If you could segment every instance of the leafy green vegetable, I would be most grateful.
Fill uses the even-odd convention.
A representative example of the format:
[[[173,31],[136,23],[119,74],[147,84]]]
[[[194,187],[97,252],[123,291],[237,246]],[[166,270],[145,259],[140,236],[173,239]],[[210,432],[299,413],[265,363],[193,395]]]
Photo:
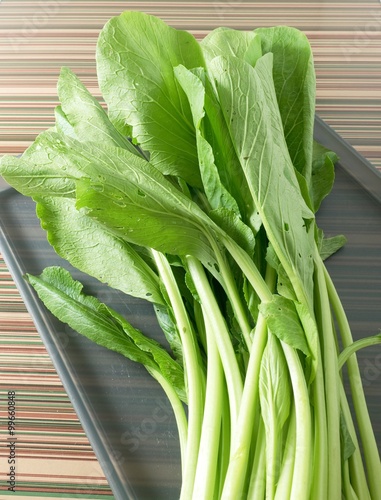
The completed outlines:
[[[333,152],[328,150],[315,141],[313,147],[311,187],[311,199],[314,212],[318,210],[323,199],[328,195],[332,188],[334,181],[334,165],[338,159],[338,158]]]
[[[282,448],[282,439],[283,427],[289,417],[291,402],[291,388],[287,366],[280,344],[271,333],[262,358],[259,387],[261,411],[266,433],[266,489],[272,497],[274,495],[281,468]]]
[[[297,171],[304,176],[309,185],[312,167],[313,131],[315,104],[315,76],[312,51],[308,40],[305,34],[294,28],[286,26],[267,28],[257,28],[254,32],[260,36],[262,43],[262,50],[264,54],[273,53],[273,78],[275,91],[284,131],[284,135],[289,151],[291,159]]]
[[[131,325],[115,311],[100,302],[94,297],[85,295],[82,290],[82,286],[78,281],[74,281],[68,271],[59,267],[51,267],[45,269],[39,277],[27,275],[27,280],[33,286],[44,303],[58,318],[83,335],[106,348],[111,349],[133,360],[142,364],[152,373],[159,372],[175,387],[181,400],[186,401],[186,394],[182,369],[159,344],[145,336]]]
[[[201,49],[191,34],[171,28],[158,18],[136,12],[127,12],[110,20],[102,30],[97,44],[97,62],[100,88],[108,106],[110,119],[121,133],[131,132],[132,137],[150,154],[150,162],[165,174],[179,175],[192,185],[200,186],[200,180],[191,113],[186,97],[176,79],[174,73],[174,67],[181,64],[190,69],[204,65]]]
[[[205,89],[201,79],[183,66],[179,65],[174,69],[176,77],[187,96],[191,108],[196,135],[196,140],[200,171],[202,177],[204,190],[212,209],[224,208],[233,212],[238,213],[239,212],[237,204],[235,200],[226,189],[221,182],[211,146],[204,137],[202,132],[204,128],[203,119],[205,115]]]
[[[79,140],[93,141],[120,147],[126,149],[135,154],[139,155],[138,151],[134,147],[126,137],[119,133],[111,123],[106,113],[97,100],[89,92],[76,76],[69,68],[63,67],[61,71],[57,86],[58,94],[61,104],[58,113],[63,115],[72,128],[72,135]]]
[[[262,57],[253,68],[243,61],[236,58],[225,58],[221,56],[211,61],[211,70],[215,80],[218,94],[227,124],[252,196],[268,237],[289,277],[298,295],[301,283],[304,288],[302,293],[310,299],[312,292],[312,273],[313,269],[311,243],[306,230],[307,220],[313,218],[300,193],[293,166],[290,160],[282,129],[279,111],[276,101],[272,75],[272,56],[269,54]]]
[[[272,333],[280,338],[284,342],[290,345],[294,348],[302,351],[307,356],[311,355],[305,335],[305,333],[299,318],[294,302],[278,295],[274,295],[273,300],[270,302],[261,304],[259,307],[261,313],[263,314]]]
[[[58,254],[72,263],[75,267],[107,284],[132,296],[142,298],[157,304],[164,304],[158,277],[154,272],[130,244],[113,234],[83,212],[75,209],[75,199],[63,197],[51,197],[45,196],[37,203],[37,215],[41,219],[43,228],[47,231],[48,240]],[[114,266],[117,261],[118,266]]]
[[[213,58],[223,55],[233,56],[244,60],[254,66],[256,61],[262,55],[261,42],[261,38],[253,31],[250,32],[242,31],[222,27],[214,30],[210,33],[201,41],[201,45],[205,58],[209,64]]]
[[[58,83],[59,106],[55,109],[56,126],[40,134],[20,158],[2,157],[0,173],[16,189],[35,200],[37,214],[54,250],[79,270],[124,293],[150,302],[171,352],[130,325],[119,313],[84,293],[82,287],[63,267],[46,268],[40,276],[25,275],[49,310],[62,321],[95,342],[144,365],[165,391],[173,408],[178,427],[182,464],[181,500],[216,499],[336,500],[341,497],[380,499],[381,465],[354,351],[380,342],[380,335],[353,342],[346,314],[323,262],[346,243],[345,236],[325,237],[314,216],[333,187],[336,155],[313,140],[315,76],[311,49],[307,37],[295,28],[280,26],[244,32],[224,27],[212,31],[199,43],[190,33],[174,29],[156,17],[138,12],[125,12],[109,21],[100,33],[97,48],[97,75],[106,106],[91,94],[69,68],[62,68]],[[352,415],[343,384],[341,369],[346,362],[354,410]]]

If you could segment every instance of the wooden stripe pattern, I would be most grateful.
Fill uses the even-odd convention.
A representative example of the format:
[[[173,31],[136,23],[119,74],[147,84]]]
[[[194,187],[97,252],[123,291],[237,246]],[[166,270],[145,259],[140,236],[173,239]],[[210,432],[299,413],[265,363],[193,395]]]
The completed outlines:
[[[336,2],[322,2],[176,1],[144,1],[56,0],[37,1],[25,0],[1,0],[0,5],[0,154],[19,154],[32,142],[37,134],[53,124],[53,109],[57,105],[56,82],[60,67],[67,64],[75,71],[92,93],[99,96],[95,68],[95,46],[99,30],[110,17],[126,9],[139,10],[159,16],[174,27],[189,30],[200,40],[213,28],[223,25],[238,29],[251,29],[258,26],[291,25],[303,30],[311,40],[317,72],[317,113],[376,166],[381,169],[381,7],[378,1],[367,2],[348,0]],[[3,466],[6,462],[7,452],[4,446],[7,390],[17,390],[17,420],[20,428],[18,454],[18,493],[13,498],[32,496],[40,498],[113,498],[111,491],[74,411],[3,260],[0,257],[0,385],[1,397],[0,420],[0,452],[1,490],[4,484]]]

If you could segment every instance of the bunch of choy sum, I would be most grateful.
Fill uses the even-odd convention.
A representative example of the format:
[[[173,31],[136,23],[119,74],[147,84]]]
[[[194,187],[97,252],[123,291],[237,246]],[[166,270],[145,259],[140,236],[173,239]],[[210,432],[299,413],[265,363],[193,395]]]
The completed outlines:
[[[260,28],[247,32],[219,27],[199,42],[188,32],[173,29],[156,17],[137,12],[126,12],[110,20],[100,33],[97,48],[97,74],[107,112],[67,67],[59,76],[55,127],[41,133],[20,158],[6,156],[1,159],[0,173],[17,190],[35,200],[41,224],[56,252],[78,269],[127,294],[151,301],[172,353],[130,325],[126,318],[82,290],[82,285],[61,267],[46,268],[40,276],[26,276],[51,313],[85,336],[144,365],[165,391],[173,408],[178,428],[182,462],[181,500],[259,499],[296,500],[381,499],[380,460],[353,351],[381,340],[380,335],[354,343],[343,308],[323,261],[345,243],[343,235],[326,239],[316,223],[315,214],[334,181],[335,154],[314,141],[315,73],[310,45],[304,33],[289,27]],[[356,415],[351,414],[342,382],[341,367],[347,364]]]

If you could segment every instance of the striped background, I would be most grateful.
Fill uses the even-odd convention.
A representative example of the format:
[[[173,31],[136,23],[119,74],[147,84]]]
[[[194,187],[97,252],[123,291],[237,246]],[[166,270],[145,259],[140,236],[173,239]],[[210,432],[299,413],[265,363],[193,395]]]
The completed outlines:
[[[343,1],[339,2],[254,2],[227,1],[191,2],[137,2],[54,0],[1,0],[0,5],[0,154],[22,152],[33,140],[36,135],[53,123],[53,108],[57,104],[55,85],[61,65],[69,65],[95,95],[100,95],[96,82],[94,57],[97,34],[108,18],[127,9],[140,10],[157,15],[173,26],[189,30],[198,38],[220,25],[243,29],[280,24],[287,24],[300,28],[309,36],[314,52],[317,75],[317,110],[320,115],[377,167],[381,169],[381,9],[380,2]],[[112,498],[111,492],[85,435],[5,265],[0,255],[0,387],[1,395],[0,498],[7,496],[3,486],[7,453],[4,445],[6,398],[8,389],[17,389],[17,416],[19,428],[18,467],[18,495],[10,493],[14,499],[31,495],[40,498]]]

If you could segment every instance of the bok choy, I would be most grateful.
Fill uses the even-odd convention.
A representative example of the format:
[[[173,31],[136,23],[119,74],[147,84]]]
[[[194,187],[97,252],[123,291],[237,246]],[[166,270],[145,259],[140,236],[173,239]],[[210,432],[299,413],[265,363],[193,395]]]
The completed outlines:
[[[336,154],[314,141],[315,75],[311,47],[304,33],[289,27],[258,28],[247,32],[220,27],[198,42],[190,33],[174,29],[152,15],[128,11],[110,20],[100,32],[96,53],[98,81],[106,105],[105,109],[69,68],[62,68],[58,83],[59,106],[55,109],[55,126],[39,135],[19,159],[8,155],[1,159],[0,172],[7,182],[35,201],[37,214],[54,250],[79,270],[124,293],[151,302],[171,353],[107,305],[87,294],[63,267],[47,267],[40,276],[25,275],[47,308],[62,321],[95,342],[142,364],[165,390],[177,420],[182,462],[181,500],[250,499],[302,500],[381,499],[381,463],[360,379],[355,350],[381,341],[380,335],[353,343],[349,324],[324,260],[346,243],[343,235],[326,239],[314,216],[333,186]],[[343,386],[341,370],[347,364],[355,413],[351,413]]]

